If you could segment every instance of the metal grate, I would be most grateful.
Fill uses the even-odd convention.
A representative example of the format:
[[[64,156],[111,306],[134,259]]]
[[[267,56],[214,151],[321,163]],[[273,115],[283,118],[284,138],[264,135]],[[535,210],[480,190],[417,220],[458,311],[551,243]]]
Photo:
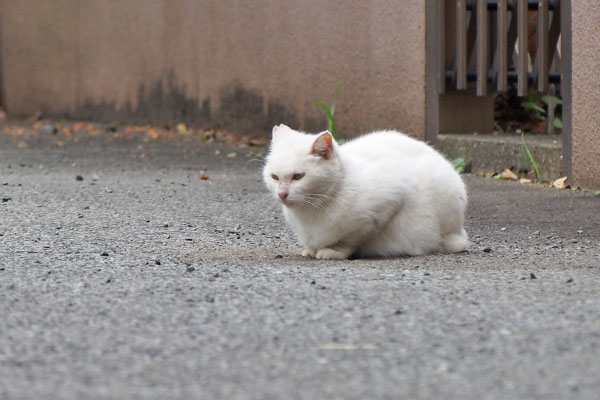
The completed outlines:
[[[437,2],[438,68],[438,92],[445,93],[447,85],[453,86],[459,90],[466,90],[469,82],[476,82],[476,95],[485,96],[493,85],[500,92],[508,90],[509,81],[516,83],[519,96],[526,96],[530,86],[535,86],[539,92],[548,92],[550,83],[560,83],[560,52],[557,48],[560,31],[560,0],[441,0]],[[530,55],[530,25],[536,25],[534,40],[536,45],[534,56]],[[530,20],[532,14],[538,17],[534,20]]]

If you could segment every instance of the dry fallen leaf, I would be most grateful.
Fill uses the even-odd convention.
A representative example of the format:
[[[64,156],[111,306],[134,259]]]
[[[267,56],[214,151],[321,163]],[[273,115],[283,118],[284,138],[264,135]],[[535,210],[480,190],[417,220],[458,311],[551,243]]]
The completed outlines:
[[[176,127],[177,132],[181,135],[186,136],[190,134],[190,132],[187,127],[184,123],[178,123]]]
[[[529,184],[533,183],[533,180],[528,178],[520,178],[519,181],[520,183],[525,184]]]
[[[501,175],[503,179],[508,180],[518,180],[518,176],[513,172],[509,169],[505,169],[502,173]]]
[[[555,188],[560,189],[565,189],[569,186],[567,185],[566,184],[567,176],[566,176],[559,178],[554,181],[553,182],[552,184]]]
[[[148,133],[153,139],[157,139],[159,137],[159,133],[154,128],[150,128],[148,131]]]
[[[269,144],[269,140],[267,139],[256,138],[252,138],[249,142],[250,145],[254,145],[258,146],[265,145]]]

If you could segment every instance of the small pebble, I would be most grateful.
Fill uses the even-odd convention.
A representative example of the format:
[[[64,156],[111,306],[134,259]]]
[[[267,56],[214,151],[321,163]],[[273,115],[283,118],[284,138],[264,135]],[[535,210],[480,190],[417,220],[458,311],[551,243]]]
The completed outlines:
[[[156,260],[155,261],[156,266],[157,265],[161,265],[161,261],[162,260],[158,259]]]
[[[574,282],[573,278],[569,278],[567,281],[567,283],[573,283]]]
[[[187,272],[191,272],[195,271],[195,267],[193,266],[187,266],[186,270]]]
[[[84,179],[81,175],[77,175],[76,178],[77,181],[83,181]]]
[[[483,249],[483,252],[488,253],[492,252],[492,248],[491,247],[487,247]]]
[[[533,273],[530,274],[530,279],[537,279],[536,275]]]
[[[43,131],[46,133],[56,134],[58,131],[55,126],[50,124],[47,124],[43,126]]]
[[[100,255],[104,257],[107,257],[109,254],[105,251],[100,254]]]

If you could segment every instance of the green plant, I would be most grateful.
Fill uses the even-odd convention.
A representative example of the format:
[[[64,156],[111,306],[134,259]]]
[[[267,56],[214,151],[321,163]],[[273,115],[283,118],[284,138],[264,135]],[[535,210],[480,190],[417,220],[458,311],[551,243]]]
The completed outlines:
[[[496,132],[503,134],[505,133],[505,132],[501,125],[496,121],[494,121],[494,125]]]
[[[545,95],[541,97],[541,100],[545,103],[547,107],[552,107],[553,109],[551,115],[555,115],[556,107],[557,108],[560,104],[562,107],[562,101],[559,97],[555,96],[553,96]],[[561,118],[557,116],[555,116],[554,119],[553,124],[555,128],[560,129],[561,129],[562,131],[563,125]]]
[[[555,115],[556,108],[560,105],[562,105],[562,100],[556,96],[545,95],[541,96],[535,89],[529,89],[527,100],[522,102],[521,105],[524,109],[531,113],[535,118],[543,121],[547,119],[547,112],[543,105],[545,104],[547,108],[552,107],[552,111],[551,115]],[[563,125],[559,116],[555,116],[552,122],[555,128],[562,129]]]
[[[531,165],[535,172],[536,176],[537,183],[541,183],[541,179],[538,165],[526,142],[524,138],[524,133],[521,134],[522,145],[521,150],[524,158],[528,159]]]
[[[465,158],[461,157],[459,157],[450,161],[459,174],[461,174],[465,172],[467,166],[467,162]]]
[[[344,80],[342,80],[339,85],[334,98],[334,101],[331,107],[328,106],[322,102],[316,100],[315,104],[320,107],[325,111],[327,120],[327,129],[332,135],[335,140],[338,141],[337,129],[336,128],[334,116],[335,114],[335,108],[338,97],[344,83]]]

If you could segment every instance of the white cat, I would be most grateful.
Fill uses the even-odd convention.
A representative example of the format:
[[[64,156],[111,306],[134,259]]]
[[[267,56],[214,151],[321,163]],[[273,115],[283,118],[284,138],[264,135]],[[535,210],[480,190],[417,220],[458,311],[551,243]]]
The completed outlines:
[[[420,255],[440,251],[452,253],[464,251],[469,243],[463,224],[467,198],[464,184],[452,165],[440,154],[428,145],[395,131],[381,131],[372,133],[338,145],[329,132],[313,135],[295,131],[283,124],[273,128],[271,147],[263,173],[265,184],[281,204],[287,221],[304,247],[303,255],[323,259],[346,259],[352,255],[367,256]]]

